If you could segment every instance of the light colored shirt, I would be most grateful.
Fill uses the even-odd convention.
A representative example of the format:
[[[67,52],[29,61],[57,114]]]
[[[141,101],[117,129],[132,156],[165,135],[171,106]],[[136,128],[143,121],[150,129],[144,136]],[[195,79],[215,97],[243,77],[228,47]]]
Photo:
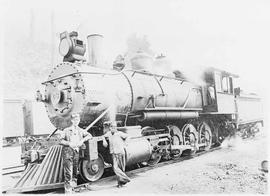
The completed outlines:
[[[72,127],[69,127],[63,130],[60,134],[60,141],[63,140],[64,140],[71,143],[76,143],[80,142],[83,138],[88,136],[92,137],[90,133],[89,134],[86,130],[79,128],[81,127],[70,126]],[[75,150],[79,151],[79,148],[75,148]]]
[[[124,140],[129,136],[127,134],[120,131],[116,131],[113,135],[111,131],[109,131],[103,136],[108,137],[109,141],[109,146],[111,155],[112,154],[125,154],[125,153],[124,149],[126,145]]]

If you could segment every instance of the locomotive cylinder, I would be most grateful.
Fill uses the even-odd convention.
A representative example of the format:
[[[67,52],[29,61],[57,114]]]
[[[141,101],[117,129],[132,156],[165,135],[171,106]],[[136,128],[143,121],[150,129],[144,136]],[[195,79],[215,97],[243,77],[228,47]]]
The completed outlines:
[[[151,156],[152,150],[152,148],[148,140],[144,138],[140,137],[142,138],[138,138],[129,140],[126,150],[127,166],[130,165],[142,162],[145,162],[149,160]]]

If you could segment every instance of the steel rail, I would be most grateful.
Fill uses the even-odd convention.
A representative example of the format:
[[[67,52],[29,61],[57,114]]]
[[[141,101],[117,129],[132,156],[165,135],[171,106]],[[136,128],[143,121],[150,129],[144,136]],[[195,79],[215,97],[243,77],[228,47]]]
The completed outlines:
[[[207,151],[201,151],[193,155],[189,156],[182,156],[178,158],[173,159],[166,161],[161,162],[153,166],[144,166],[133,170],[127,171],[126,172],[127,175],[132,176],[136,175],[136,174],[145,172],[153,169],[162,167],[168,165],[181,162],[187,160],[194,159],[192,158],[198,157],[204,154],[205,154],[218,150],[219,150],[222,148],[219,146],[215,147],[214,147]],[[94,185],[94,186],[99,184],[102,183],[109,182],[115,179],[117,177],[114,175],[110,175],[110,176],[102,178],[97,181],[93,182],[89,182],[81,184],[74,188],[75,193],[76,192],[80,192],[91,191],[91,186]],[[54,188],[50,190],[48,190],[47,194],[56,194],[63,193],[63,183],[60,183],[56,185],[58,186],[54,186]],[[1,192],[4,193],[6,193],[6,191]]]

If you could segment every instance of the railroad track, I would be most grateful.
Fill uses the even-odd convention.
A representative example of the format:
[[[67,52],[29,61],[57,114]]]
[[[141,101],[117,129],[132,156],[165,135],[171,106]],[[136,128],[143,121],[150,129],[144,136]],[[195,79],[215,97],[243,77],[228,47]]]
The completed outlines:
[[[211,148],[210,150],[206,151],[201,151],[191,156],[184,156],[174,159],[167,161],[163,161],[153,166],[146,166],[128,171],[126,171],[126,174],[130,176],[134,176],[136,174],[146,172],[146,171],[161,167],[175,163],[181,162],[182,161],[189,160],[202,155],[205,154],[221,149],[221,147],[219,146],[217,147]],[[106,184],[106,182],[109,182],[115,179],[115,175],[110,175],[112,176],[105,177],[95,182],[90,182],[78,185],[75,189],[75,192],[80,192],[84,191],[91,190],[91,186],[93,186],[101,184]],[[56,193],[60,193],[58,192],[53,192]]]
[[[207,151],[201,151],[196,153],[196,154],[189,156],[181,156],[181,157],[166,161],[163,161],[153,166],[142,166],[142,167],[127,171],[126,172],[128,176],[133,176],[139,173],[143,173],[149,170],[150,170],[168,165],[179,162],[192,159],[199,156],[221,149],[220,145],[219,147],[214,147]],[[75,192],[81,192],[94,190],[96,190],[91,187],[99,186],[101,188],[104,186],[106,186],[107,182],[111,182],[111,181],[115,180],[115,176],[113,172],[110,171],[108,176],[102,178],[95,182],[90,182],[81,184],[74,188]],[[38,191],[38,193],[47,194],[56,194],[63,193],[65,189],[61,188],[57,188],[53,189],[40,191]],[[27,193],[35,192],[37,191],[31,191]],[[6,194],[6,191],[2,192]]]
[[[23,172],[25,169],[25,165],[19,165],[17,166],[5,168],[2,169],[2,175],[9,175],[11,174]]]

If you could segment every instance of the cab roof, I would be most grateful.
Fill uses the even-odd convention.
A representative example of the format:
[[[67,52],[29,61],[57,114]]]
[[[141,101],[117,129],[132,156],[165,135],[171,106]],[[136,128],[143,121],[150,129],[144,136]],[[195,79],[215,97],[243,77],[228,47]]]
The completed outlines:
[[[239,75],[234,74],[221,69],[220,69],[213,67],[208,67],[206,70],[206,72],[219,72],[223,75],[230,76],[235,78],[239,78]]]

